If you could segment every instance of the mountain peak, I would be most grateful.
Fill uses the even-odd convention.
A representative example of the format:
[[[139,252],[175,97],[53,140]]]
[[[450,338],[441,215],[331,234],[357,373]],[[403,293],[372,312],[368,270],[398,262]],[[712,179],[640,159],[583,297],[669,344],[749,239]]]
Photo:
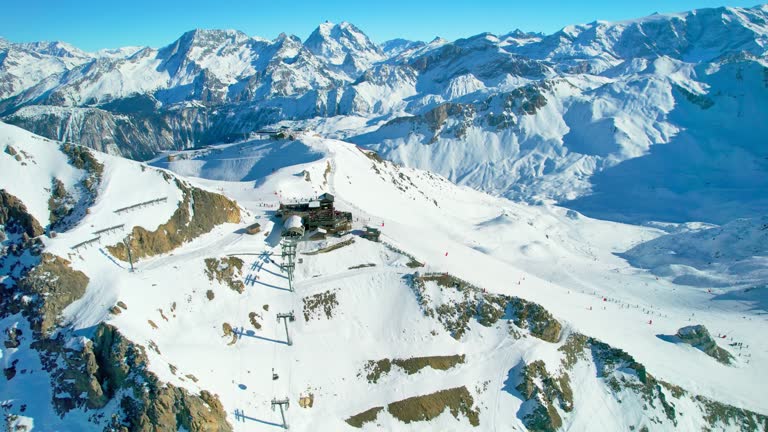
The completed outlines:
[[[349,22],[343,21],[338,24],[327,21],[318,26],[306,40],[303,45],[315,55],[324,59],[330,63],[336,65],[343,65],[348,54],[360,60],[362,64],[369,64],[383,59],[383,54],[378,46],[374,43],[358,28]]]
[[[215,39],[222,40],[224,39],[239,40],[250,38],[246,34],[238,30],[230,29],[209,29],[197,28],[184,33],[181,37],[181,39],[196,40],[198,41]]]

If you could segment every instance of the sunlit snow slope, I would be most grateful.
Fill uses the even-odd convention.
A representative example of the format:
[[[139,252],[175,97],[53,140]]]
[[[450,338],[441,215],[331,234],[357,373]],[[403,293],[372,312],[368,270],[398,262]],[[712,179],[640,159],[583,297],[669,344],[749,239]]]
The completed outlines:
[[[111,323],[123,337],[143,347],[149,370],[161,384],[189,392],[181,402],[194,407],[193,395],[215,394],[222,406],[219,421],[215,403],[204,418],[220,430],[280,427],[282,420],[270,401],[288,397],[287,421],[292,430],[480,430],[622,430],[645,427],[649,430],[765,430],[767,408],[760,397],[768,363],[765,328],[765,238],[730,242],[726,238],[762,229],[763,220],[722,227],[716,246],[699,245],[697,252],[673,253],[659,251],[708,234],[710,227],[690,226],[648,228],[601,221],[555,206],[518,204],[451,183],[438,175],[393,165],[349,143],[303,134],[295,141],[251,141],[176,154],[173,161],[160,157],[149,166],[95,153],[104,169],[97,193],[84,215],[54,238],[42,236],[45,253],[59,255],[88,277],[87,290],[64,309],[57,328],[39,333],[26,322],[35,309],[4,309],[1,327],[22,329],[21,346],[2,349],[1,363],[17,372],[0,387],[6,412],[37,430],[98,430],[107,427],[111,417],[131,425],[121,390],[97,408],[89,394],[60,416],[51,401],[67,395],[59,370],[77,370],[77,365],[63,361],[42,372],[39,354],[46,351],[31,342],[61,336],[73,354],[103,344],[99,322]],[[51,178],[58,177],[72,190],[86,173],[71,166],[57,144],[2,124],[2,143],[28,158],[25,165],[7,153],[0,154],[3,170],[19,170],[36,180],[24,183],[3,175],[2,188],[27,203],[28,211],[45,227]],[[114,247],[134,225],[155,231],[187,204],[202,219],[210,215],[184,198],[193,186],[238,200],[241,222],[224,223],[185,239],[179,246],[137,259],[135,273]],[[311,198],[327,191],[335,195],[337,207],[354,213],[354,231],[340,238],[300,242],[294,293],[280,269],[279,222],[272,217],[278,202]],[[702,323],[734,360],[725,365],[673,337],[680,327]],[[121,223],[125,230],[103,235],[101,243],[73,251],[72,246],[93,237],[93,231]],[[709,276],[694,284],[681,284],[680,262],[690,269],[703,266]],[[6,272],[4,294],[26,287],[24,275]],[[382,243],[370,242],[357,235],[366,223],[383,231]],[[115,209],[162,197],[168,200],[119,215]],[[291,345],[276,314],[294,312],[296,320],[288,323]],[[36,260],[31,250],[17,259],[8,254],[2,265]],[[725,271],[709,262],[716,253],[730,257]],[[151,165],[166,167],[190,177],[175,178]],[[256,221],[262,232],[249,236],[243,229]],[[134,251],[149,251],[154,245],[134,243]],[[147,416],[160,415],[149,397]],[[110,366],[97,354],[98,371]],[[98,372],[97,385],[110,389]],[[11,233],[4,244],[18,239]]]

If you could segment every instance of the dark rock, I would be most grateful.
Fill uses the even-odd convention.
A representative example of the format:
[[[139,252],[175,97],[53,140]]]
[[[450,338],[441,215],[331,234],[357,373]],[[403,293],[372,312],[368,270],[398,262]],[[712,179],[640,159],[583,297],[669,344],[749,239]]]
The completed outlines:
[[[6,230],[9,227],[17,227],[30,237],[37,237],[45,232],[39,222],[28,212],[26,206],[16,197],[4,189],[0,189],[0,225],[6,225]]]
[[[71,269],[69,261],[46,252],[42,254],[40,263],[18,282],[18,286],[21,292],[32,297],[32,301],[26,304],[26,314],[30,321],[33,330],[37,333],[47,333],[54,327],[61,312],[69,305],[82,297],[85,293],[89,278],[82,272]]]
[[[732,355],[722,348],[718,346],[715,341],[711,336],[705,326],[701,325],[693,325],[680,328],[676,335],[681,341],[698,349],[715,359],[719,362],[727,365],[731,363],[733,359]]]

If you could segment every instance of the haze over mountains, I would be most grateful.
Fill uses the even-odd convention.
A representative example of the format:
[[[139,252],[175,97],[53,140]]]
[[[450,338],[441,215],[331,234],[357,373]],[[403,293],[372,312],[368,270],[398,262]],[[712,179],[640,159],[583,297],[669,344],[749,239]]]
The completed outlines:
[[[192,30],[162,48],[128,47],[89,53],[62,42],[14,43],[0,38],[0,392],[4,431],[240,431],[286,427],[274,402],[287,398],[290,430],[517,431],[768,431],[768,404],[762,395],[768,378],[768,145],[768,4],[751,8],[719,8],[565,27],[552,35],[520,32],[424,42],[399,39],[377,44],[351,23],[322,23],[305,41],[286,33],[271,41],[234,30]],[[336,238],[318,230],[299,243],[295,279],[289,286],[280,245],[283,221],[274,214],[280,203],[312,201],[322,193],[335,195],[334,208],[352,213],[352,229]],[[368,240],[365,228],[380,228],[382,243]]]

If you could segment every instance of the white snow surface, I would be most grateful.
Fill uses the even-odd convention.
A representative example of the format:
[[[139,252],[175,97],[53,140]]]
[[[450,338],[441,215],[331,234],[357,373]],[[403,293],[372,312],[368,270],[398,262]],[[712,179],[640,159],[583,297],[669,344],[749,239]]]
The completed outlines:
[[[465,384],[480,411],[480,430],[524,430],[520,414],[527,409],[514,387],[521,363],[543,360],[551,372],[558,369],[562,341],[551,344],[532,337],[510,339],[506,321],[487,329],[472,320],[467,336],[455,341],[437,321],[425,316],[403,276],[413,273],[408,257],[356,236],[299,244],[300,255],[354,237],[355,243],[328,253],[300,256],[293,294],[279,268],[281,222],[271,217],[279,201],[309,200],[326,191],[335,195],[337,207],[353,212],[355,230],[367,225],[381,227],[383,240],[427,264],[419,272],[448,272],[494,293],[510,294],[541,304],[566,327],[627,351],[655,377],[712,399],[766,414],[768,277],[768,171],[764,152],[768,91],[765,85],[768,8],[721,8],[649,17],[625,22],[574,25],[548,36],[515,32],[501,36],[485,34],[452,42],[437,39],[427,44],[396,43],[385,53],[350,23],[321,25],[306,42],[285,34],[271,42],[228,30],[194,30],[161,50],[146,48],[87,54],[64,44],[12,44],[0,39],[6,57],[0,66],[0,99],[15,96],[27,118],[148,92],[162,104],[188,103],[190,85],[204,78],[217,97],[282,98],[274,106],[291,116],[325,106],[329,116],[278,123],[312,129],[291,141],[251,140],[163,154],[146,165],[95,152],[105,169],[96,201],[76,227],[44,240],[47,250],[68,259],[91,279],[85,296],[65,309],[63,322],[82,333],[106,320],[135,342],[149,347],[150,367],[163,380],[196,392],[205,388],[219,396],[236,431],[275,426],[281,420],[269,405],[272,398],[291,398],[288,420],[292,430],[348,430],[344,419],[372,407]],[[105,250],[135,225],[154,230],[176,210],[182,193],[162,172],[167,169],[190,183],[235,198],[244,210],[242,224],[225,224],[167,254],[138,261],[135,273]],[[49,223],[48,197],[54,177],[73,191],[86,173],[69,165],[58,144],[0,122],[0,187],[20,198],[43,226]],[[570,374],[576,400],[562,427],[569,431],[627,430],[652,415],[631,392],[620,393],[620,404],[590,362],[579,362]],[[37,430],[85,430],[88,412],[77,410],[60,419],[50,408],[46,373],[19,375],[11,385],[0,386],[0,401],[36,401],[18,421]],[[426,369],[412,376],[395,369],[375,385],[357,376],[368,360],[465,353],[467,362],[445,372]],[[666,342],[664,336],[701,323],[737,358],[732,366],[724,366],[693,347]],[[428,423],[403,424],[384,411],[362,430],[470,430],[468,422],[445,413]],[[204,258],[241,257],[246,291],[240,294],[206,277]],[[325,292],[336,293],[333,317],[304,318],[302,298]],[[701,430],[706,423],[692,402],[679,403],[679,425],[651,425],[651,430]],[[39,359],[27,342],[17,349],[0,348],[0,361],[5,369],[15,360],[39,371]],[[99,246],[75,252],[71,246],[94,237],[93,231],[119,224],[127,230],[105,235]],[[275,313],[295,311],[289,347]],[[428,283],[426,288],[437,303],[454,301],[456,293]],[[168,198],[164,203],[117,215],[115,209],[158,198]],[[377,163],[357,143],[410,168]],[[445,103],[464,107],[437,121],[432,110]],[[234,345],[221,335],[225,321],[242,332]],[[17,325],[29,334],[24,317],[4,317],[0,328]],[[312,392],[316,398],[313,409],[298,408],[297,397]],[[263,232],[251,237],[242,230],[257,220]],[[129,308],[116,317],[107,311],[119,300]],[[250,312],[258,314],[259,330],[250,325]],[[54,94],[57,106],[38,105]],[[261,73],[271,79],[250,81]]]
[[[453,184],[438,175],[390,164],[373,164],[364,151],[351,144],[304,134],[295,142],[250,142],[219,146],[217,151],[191,153],[182,165],[169,164],[169,168],[213,178],[188,178],[194,183],[236,199],[245,210],[243,224],[225,224],[168,254],[138,261],[134,274],[103,250],[104,244],[73,254],[68,248],[108,222],[152,227],[168,218],[178,202],[179,191],[154,168],[99,154],[106,172],[95,207],[76,228],[46,242],[48,250],[72,260],[72,266],[91,277],[86,295],[65,310],[65,320],[76,329],[86,329],[105,319],[132,340],[146,346],[153,341],[162,355],[148,348],[151,369],[163,380],[196,392],[204,388],[219,396],[236,431],[281,421],[269,405],[272,398],[290,397],[288,420],[292,430],[346,430],[345,418],[372,407],[465,384],[480,411],[480,430],[524,430],[517,412],[524,408],[513,390],[515,366],[541,358],[554,371],[559,365],[558,346],[531,337],[515,341],[501,322],[488,329],[473,321],[466,336],[455,341],[436,320],[424,316],[402,276],[412,273],[408,258],[379,244],[356,238],[354,243],[326,254],[302,255],[344,239],[300,243],[294,294],[287,291],[287,281],[273,261],[280,262],[279,227],[269,216],[279,201],[309,199],[327,191],[335,195],[337,207],[354,213],[356,230],[366,225],[380,226],[385,241],[427,263],[422,272],[447,271],[491,292],[515,295],[541,304],[571,331],[579,331],[627,351],[654,376],[706,397],[764,413],[768,410],[761,396],[768,366],[764,291],[744,293],[744,286],[683,285],[633,266],[619,255],[632,248],[634,259],[650,259],[658,253],[652,243],[668,236],[662,229],[595,220],[556,206],[519,204]],[[576,394],[574,411],[565,418],[567,430],[620,430],[639,423],[646,414],[628,393],[621,405],[595,377],[594,365],[586,362],[570,373]],[[318,157],[296,164],[278,164],[245,181],[239,173],[230,178],[204,168],[190,171],[185,163],[215,161],[223,154],[267,150],[271,145],[276,153],[287,146]],[[697,350],[664,341],[656,335],[668,335],[689,324],[703,324],[714,334],[724,333],[750,347],[739,353],[735,366],[723,366]],[[467,362],[445,372],[426,369],[412,376],[395,370],[374,386],[357,375],[368,360],[465,353]],[[230,255],[244,259],[242,280],[248,281],[243,295],[208,279],[203,259]],[[330,320],[322,313],[309,320],[304,319],[302,298],[327,291],[335,293],[338,303]],[[54,145],[5,125],[1,130],[27,152],[47,144],[49,159],[57,159]],[[74,427],[82,418],[76,412],[61,419],[38,410],[28,414],[41,429]],[[403,424],[385,412],[363,429],[425,430],[425,423]],[[116,206],[168,195],[168,205],[138,209],[133,216],[114,216]],[[445,412],[427,425],[429,430],[468,430],[470,424]],[[765,242],[751,243],[720,242],[718,248],[734,254],[764,254]],[[678,427],[700,429],[704,422],[693,406],[676,407],[686,413]],[[276,313],[294,311],[297,320],[289,325],[293,345],[286,345],[283,324],[275,319]],[[25,387],[5,387],[1,398],[19,400],[30,397]],[[242,332],[235,344],[221,334],[224,321]],[[314,393],[314,408],[303,409],[294,404],[299,396]],[[256,220],[265,234],[245,235],[241,229]],[[108,315],[108,309],[120,299],[129,308],[120,315]],[[426,288],[437,298],[447,302],[451,294],[431,285]],[[689,265],[712,258],[699,251],[686,256]],[[735,268],[717,275],[738,281]],[[3,350],[3,363],[19,357],[12,351]],[[250,312],[256,312],[260,330],[250,326]],[[10,191],[23,196],[24,187],[7,183]],[[255,165],[266,158],[244,157],[243,163]],[[245,413],[245,420],[236,421],[235,410]],[[208,301],[205,291],[214,290],[215,298]],[[281,377],[272,381],[272,367]],[[53,161],[39,166],[48,170]],[[667,424],[658,430],[674,430]]]

